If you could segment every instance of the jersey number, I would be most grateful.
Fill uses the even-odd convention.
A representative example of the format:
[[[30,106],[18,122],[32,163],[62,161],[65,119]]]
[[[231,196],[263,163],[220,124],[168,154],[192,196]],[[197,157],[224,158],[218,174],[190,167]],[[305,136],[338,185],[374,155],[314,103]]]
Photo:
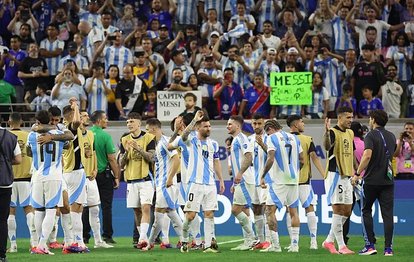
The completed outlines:
[[[190,193],[188,199],[189,201],[193,201],[194,197],[194,194],[192,193]]]
[[[343,193],[343,186],[342,185],[338,185],[339,193],[339,194]]]
[[[292,146],[291,144],[285,144],[285,147],[287,151],[288,155],[288,160],[289,162],[287,163],[291,164],[291,160]]]
[[[40,152],[41,162],[44,162],[44,151],[47,154],[51,154],[52,156],[52,162],[56,161],[55,160],[56,146],[56,144],[52,142],[53,143],[47,143],[43,145],[40,146]]]

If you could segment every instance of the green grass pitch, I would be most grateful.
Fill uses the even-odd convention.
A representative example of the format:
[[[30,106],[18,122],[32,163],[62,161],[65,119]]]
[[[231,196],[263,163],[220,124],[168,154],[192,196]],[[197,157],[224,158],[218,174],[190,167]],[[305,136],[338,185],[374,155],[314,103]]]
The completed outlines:
[[[141,261],[165,261],[174,262],[195,261],[193,262],[206,261],[224,262],[233,261],[248,261],[252,262],[271,261],[316,261],[320,262],[329,261],[396,261],[400,262],[407,261],[414,261],[414,237],[406,236],[398,236],[394,237],[394,257],[384,257],[382,253],[383,249],[383,236],[377,238],[378,245],[377,246],[378,254],[373,256],[344,255],[332,255],[319,246],[325,238],[322,236],[318,238],[319,250],[309,250],[309,237],[304,236],[300,238],[300,250],[298,254],[289,253],[285,250],[280,253],[260,253],[257,251],[230,251],[230,248],[236,246],[241,242],[227,243],[222,243],[242,238],[239,236],[227,236],[218,238],[220,253],[216,254],[205,254],[200,251],[193,251],[183,254],[177,249],[173,249],[161,250],[157,245],[153,250],[145,252],[132,248],[132,238],[120,237],[114,239],[118,242],[113,249],[93,249],[93,240],[88,244],[92,252],[85,254],[62,254],[60,250],[54,250],[55,256],[37,255],[31,255],[28,250],[29,244],[28,239],[18,239],[18,253],[7,254],[9,262],[20,261],[28,261],[33,262],[40,261],[44,262],[51,261],[63,262],[90,261],[106,262]],[[363,240],[361,236],[351,236],[349,246],[351,250],[357,251],[363,247]],[[289,242],[288,237],[282,236],[280,241],[282,246],[287,246]],[[172,238],[172,243],[176,243],[177,238]]]

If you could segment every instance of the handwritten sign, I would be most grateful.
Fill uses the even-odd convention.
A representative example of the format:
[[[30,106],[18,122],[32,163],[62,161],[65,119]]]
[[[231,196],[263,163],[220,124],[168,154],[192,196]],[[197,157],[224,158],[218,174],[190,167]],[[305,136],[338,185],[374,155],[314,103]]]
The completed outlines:
[[[281,73],[273,72],[270,75],[270,85],[271,89],[270,102],[271,105],[308,105],[312,104],[312,72],[285,72]]]
[[[185,92],[179,91],[157,91],[157,118],[161,121],[170,121],[181,113],[186,109],[185,104],[184,97],[186,93],[193,93],[197,97],[196,106],[202,108],[202,96],[201,91],[189,91]]]

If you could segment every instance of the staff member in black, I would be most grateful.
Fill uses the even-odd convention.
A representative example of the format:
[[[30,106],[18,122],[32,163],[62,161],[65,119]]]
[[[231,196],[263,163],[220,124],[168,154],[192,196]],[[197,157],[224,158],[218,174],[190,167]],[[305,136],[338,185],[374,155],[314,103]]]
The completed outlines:
[[[21,163],[22,159],[20,146],[18,145],[16,136],[3,128],[0,127],[0,167],[2,171],[0,174],[0,262],[3,262],[7,261],[6,256],[7,239],[8,235],[8,229],[7,220],[9,215],[12,190],[13,176],[12,165]]]
[[[365,247],[358,253],[361,255],[372,255],[377,253],[374,244],[376,243],[375,234],[373,228],[372,207],[375,201],[378,200],[381,210],[383,220],[385,241],[384,256],[393,256],[392,243],[394,224],[393,219],[394,197],[394,182],[391,164],[392,158],[396,149],[396,140],[395,136],[384,128],[388,121],[388,117],[386,112],[382,110],[375,110],[370,112],[370,116],[369,123],[371,130],[367,135],[364,140],[365,149],[360,163],[355,175],[352,180],[354,184],[358,182],[361,172],[365,169],[365,174],[363,178],[363,190],[364,194],[362,211],[363,223],[366,234],[366,239]]]

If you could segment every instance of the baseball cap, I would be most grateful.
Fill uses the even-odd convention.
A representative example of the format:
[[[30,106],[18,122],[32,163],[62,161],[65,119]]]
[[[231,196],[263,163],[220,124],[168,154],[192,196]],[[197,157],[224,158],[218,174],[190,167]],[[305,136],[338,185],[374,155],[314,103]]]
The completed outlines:
[[[172,57],[174,57],[178,55],[183,53],[184,51],[184,49],[180,48],[178,49],[176,49],[172,51],[171,56]]]
[[[361,50],[366,50],[373,51],[375,50],[375,46],[371,44],[364,44],[361,48]]]
[[[290,54],[298,54],[299,53],[297,49],[294,47],[290,47],[292,48],[289,48],[287,53]]]
[[[210,37],[214,37],[213,36],[219,37],[220,35],[218,31],[213,31],[212,33],[211,31]]]
[[[69,51],[73,51],[77,50],[78,47],[76,43],[74,42],[69,42],[67,47]]]
[[[277,53],[275,48],[268,48],[267,51],[269,53],[275,53],[276,54]]]
[[[159,29],[161,30],[162,29],[167,29],[168,31],[168,27],[164,24],[162,24]]]
[[[211,53],[209,53],[205,55],[205,60],[213,60],[213,54]]]
[[[92,4],[93,3],[97,4],[98,3],[97,0],[88,0],[88,4]]]

